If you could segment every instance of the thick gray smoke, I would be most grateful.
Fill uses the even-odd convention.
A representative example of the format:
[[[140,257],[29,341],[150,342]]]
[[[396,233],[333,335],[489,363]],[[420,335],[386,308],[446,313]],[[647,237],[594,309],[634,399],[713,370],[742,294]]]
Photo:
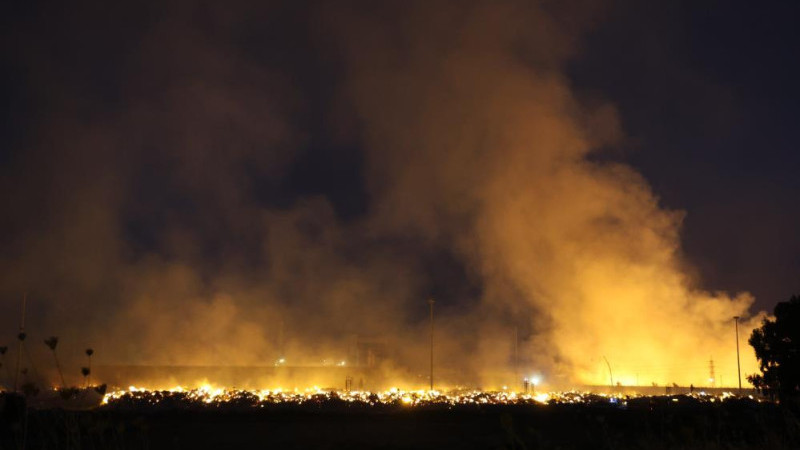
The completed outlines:
[[[77,19],[66,19],[62,32],[98,55],[113,51],[115,63],[108,86],[88,86],[46,71],[53,43],[31,39],[31,52],[21,57],[43,84],[52,83],[59,95],[46,101],[48,109],[1,179],[6,252],[0,257],[3,327],[12,340],[22,292],[28,292],[32,355],[45,359],[39,340],[50,333],[61,336],[64,355],[76,368],[83,348],[94,345],[99,364],[268,365],[283,357],[294,365],[322,365],[349,359],[356,336],[383,342],[388,354],[381,369],[387,381],[424,386],[427,363],[427,296],[437,295],[436,363],[446,381],[488,386],[512,383],[519,373],[537,372],[561,383],[607,383],[606,358],[622,383],[706,383],[708,358],[731,374],[731,317],[746,314],[752,298],[702,292],[679,257],[680,212],[664,210],[641,176],[623,164],[591,162],[592,151],[616,143],[623,134],[612,104],[594,101],[589,105],[574,96],[563,66],[580,52],[581,33],[597,19],[599,8],[581,7],[579,13],[527,2],[400,2],[389,4],[221,7],[188,5],[143,8],[135,33],[108,49],[92,31],[76,30]],[[327,166],[344,168],[348,182],[361,187],[336,198],[336,182],[315,189],[315,177],[325,178]],[[755,370],[748,352],[744,369]]]

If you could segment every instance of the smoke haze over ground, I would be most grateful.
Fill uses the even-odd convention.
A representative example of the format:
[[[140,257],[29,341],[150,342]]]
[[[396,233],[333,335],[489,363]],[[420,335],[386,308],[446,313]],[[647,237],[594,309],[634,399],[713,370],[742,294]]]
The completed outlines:
[[[28,293],[28,345],[41,372],[50,365],[41,339],[58,334],[65,365],[79,368],[84,348],[94,346],[99,364],[226,365],[271,365],[280,358],[299,366],[333,365],[350,359],[355,336],[383,342],[389,355],[380,370],[392,382],[424,387],[428,361],[428,297],[436,298],[436,364],[443,376],[489,387],[513,382],[514,374],[536,374],[560,384],[651,384],[736,385],[733,315],[747,317],[740,324],[743,375],[755,372],[756,364],[745,337],[760,320],[749,293],[708,292],[681,250],[682,211],[664,208],[646,180],[631,166],[599,156],[627,140],[613,101],[578,94],[567,73],[567,65],[582,54],[584,36],[605,19],[606,7],[588,4],[570,10],[527,2],[349,3],[199,5],[171,1],[168,5],[87,5],[24,11],[8,33],[18,39],[4,53],[21,72],[28,128],[10,135],[0,174],[3,252],[0,259],[0,344],[12,344],[23,292]],[[721,378],[709,381],[710,358]]]

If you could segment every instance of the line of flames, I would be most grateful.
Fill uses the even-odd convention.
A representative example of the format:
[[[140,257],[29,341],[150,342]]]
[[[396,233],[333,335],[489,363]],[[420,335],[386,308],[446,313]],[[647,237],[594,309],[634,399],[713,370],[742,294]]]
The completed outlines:
[[[176,400],[189,404],[224,405],[243,400],[254,406],[261,406],[269,404],[305,404],[311,402],[338,401],[368,405],[402,405],[412,407],[422,405],[498,405],[593,404],[605,402],[615,404],[624,407],[631,398],[649,397],[641,394],[593,393],[575,391],[530,393],[482,391],[475,390],[446,392],[435,390],[405,390],[394,388],[381,392],[324,390],[317,387],[301,390],[272,389],[268,390],[248,390],[226,389],[208,385],[197,388],[189,389],[178,386],[170,389],[152,390],[132,386],[125,390],[118,390],[107,393],[102,400],[102,405],[113,405],[127,401],[155,405],[165,400]],[[667,397],[673,402],[678,402],[682,398],[711,403],[732,398],[747,398],[751,400],[760,401],[751,395],[741,397],[731,392],[712,394],[701,391],[694,393]]]

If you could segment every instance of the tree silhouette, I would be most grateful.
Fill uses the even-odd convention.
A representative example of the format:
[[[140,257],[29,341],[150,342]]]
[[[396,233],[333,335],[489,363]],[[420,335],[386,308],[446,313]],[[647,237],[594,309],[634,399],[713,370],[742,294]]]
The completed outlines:
[[[764,319],[760,328],[755,329],[749,339],[749,343],[754,349],[759,362],[761,373],[748,376],[748,380],[763,393],[773,397],[777,396],[783,402],[800,397],[800,296],[795,295],[787,302],[779,302],[774,309],[775,320]]]
[[[58,342],[58,337],[52,336],[44,341],[44,342],[51,350],[53,354],[56,366],[60,376],[62,387],[66,389],[66,385],[61,367],[57,356],[56,349]]]

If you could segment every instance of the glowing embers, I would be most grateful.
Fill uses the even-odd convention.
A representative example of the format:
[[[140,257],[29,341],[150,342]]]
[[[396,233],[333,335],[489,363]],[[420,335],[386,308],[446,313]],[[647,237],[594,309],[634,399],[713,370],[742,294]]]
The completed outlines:
[[[165,390],[148,390],[132,386],[128,389],[107,393],[102,404],[111,407],[131,408],[148,407],[189,409],[201,407],[228,408],[302,407],[327,408],[415,407],[476,407],[496,405],[530,406],[552,404],[608,405],[612,407],[627,408],[630,402],[637,403],[657,401],[710,403],[743,398],[756,401],[752,396],[739,397],[728,391],[716,396],[701,392],[689,395],[663,396],[652,396],[612,394],[600,394],[576,391],[527,393],[483,391],[474,390],[445,392],[420,390],[410,391],[394,388],[381,392],[355,391],[330,391],[315,387],[303,390],[230,390],[207,385],[194,389],[186,389],[180,386]]]

